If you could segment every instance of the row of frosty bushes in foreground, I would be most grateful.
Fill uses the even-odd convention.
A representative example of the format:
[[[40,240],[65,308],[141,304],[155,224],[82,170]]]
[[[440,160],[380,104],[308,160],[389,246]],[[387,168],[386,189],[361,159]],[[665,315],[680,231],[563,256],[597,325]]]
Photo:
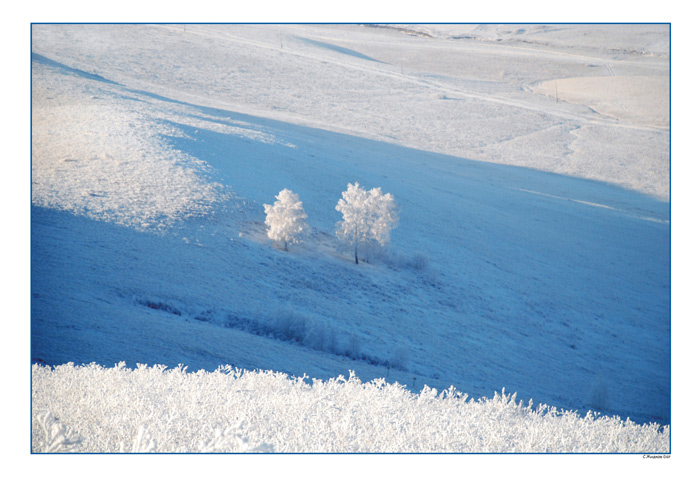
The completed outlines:
[[[386,383],[383,379],[363,383],[354,374],[325,381],[296,378],[270,371],[251,371],[222,367],[215,371],[190,373],[184,368],[138,365],[136,369],[128,369],[123,362],[110,369],[93,364],[77,366],[71,363],[53,368],[39,365],[32,366],[32,451],[37,452],[496,452],[670,452],[670,428],[653,424],[639,425],[619,418],[589,414],[583,417],[574,412],[517,402],[514,394],[498,393],[491,399],[469,399],[452,388],[441,393],[427,386],[418,394],[408,391],[403,385]]]

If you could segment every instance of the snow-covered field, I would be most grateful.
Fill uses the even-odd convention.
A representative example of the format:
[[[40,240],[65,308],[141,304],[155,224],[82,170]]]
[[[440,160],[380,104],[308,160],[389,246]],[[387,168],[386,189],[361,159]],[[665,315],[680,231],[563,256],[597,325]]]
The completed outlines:
[[[475,399],[502,392],[583,415],[590,411],[642,423],[670,424],[669,30],[667,25],[453,26],[263,25],[33,25],[32,30],[32,361],[41,365],[96,364],[109,368],[120,362],[214,371],[222,365],[308,377],[310,397],[339,385],[339,375],[403,384],[377,391],[377,400],[404,400],[407,415],[425,386],[442,390],[451,386]],[[335,240],[336,204],[349,182],[391,193],[400,207],[400,221],[386,250],[359,264]],[[305,242],[284,252],[266,238],[264,209],[284,187],[300,195],[311,230]],[[60,373],[36,366],[33,383],[35,430],[46,411],[49,385]],[[81,392],[73,390],[74,409],[67,402],[51,412],[70,430],[81,430]],[[463,441],[478,450],[529,450],[516,436],[498,443]],[[665,452],[670,445],[666,434],[637,442],[625,450]],[[353,450],[338,438],[338,443],[300,444],[296,450]],[[609,450],[592,435],[570,450]],[[387,441],[387,449],[428,450],[421,445]],[[235,424],[233,416],[207,423],[212,430]],[[353,404],[339,404],[341,417],[353,418]],[[116,450],[103,444],[90,435],[91,450]],[[274,443],[260,427],[252,438]]]

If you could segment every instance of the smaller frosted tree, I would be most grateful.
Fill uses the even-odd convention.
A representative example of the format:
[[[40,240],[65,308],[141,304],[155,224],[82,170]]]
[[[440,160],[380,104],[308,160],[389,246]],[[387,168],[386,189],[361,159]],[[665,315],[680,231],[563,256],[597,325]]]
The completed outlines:
[[[264,204],[264,209],[267,216],[265,222],[268,228],[267,235],[270,239],[283,244],[284,250],[288,250],[288,245],[295,244],[302,242],[302,236],[309,232],[309,227],[306,221],[307,216],[299,199],[298,195],[287,189],[283,189],[276,197],[277,201],[272,205]]]
[[[336,235],[339,239],[348,243],[354,248],[355,264],[359,263],[358,256],[358,249],[371,243],[375,242],[382,246],[386,245],[389,241],[390,231],[398,225],[398,210],[392,194],[382,194],[381,188],[374,188],[368,191],[356,184],[349,184],[335,208],[343,215],[343,220],[337,223]]]

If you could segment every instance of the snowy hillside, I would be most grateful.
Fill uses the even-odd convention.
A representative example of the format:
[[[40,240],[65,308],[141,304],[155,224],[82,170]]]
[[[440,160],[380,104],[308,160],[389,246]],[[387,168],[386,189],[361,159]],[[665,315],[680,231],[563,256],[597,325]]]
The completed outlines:
[[[670,305],[668,73],[668,26],[585,27],[497,26],[205,25],[33,25],[32,34],[32,362],[41,364],[158,365],[215,371],[221,364],[326,380],[353,372],[364,382],[381,378],[411,390],[454,388],[476,398],[501,392],[583,414],[590,410],[646,423],[670,424]],[[358,264],[335,239],[338,201],[347,183],[390,192],[400,207],[400,220],[387,249]],[[264,209],[284,187],[298,194],[308,215],[309,237],[286,253],[266,237]]]
[[[669,200],[669,25],[588,26],[584,25],[453,25],[372,27],[349,25],[251,25],[59,26],[33,28],[33,51],[74,68],[100,75],[124,85],[188,103],[225,109],[465,158],[527,167],[610,182]]]

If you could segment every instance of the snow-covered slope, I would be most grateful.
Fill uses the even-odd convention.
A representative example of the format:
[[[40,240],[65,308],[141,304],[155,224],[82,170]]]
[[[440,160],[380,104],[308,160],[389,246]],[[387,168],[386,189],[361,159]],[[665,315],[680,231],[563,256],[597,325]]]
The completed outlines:
[[[470,159],[527,167],[615,183],[668,201],[670,29],[668,25],[451,25],[374,27],[350,25],[121,25],[43,26],[33,26],[33,51],[49,58],[129,86],[199,105],[217,107]],[[594,84],[581,85],[583,80],[599,80]]]
[[[642,422],[670,420],[670,347],[668,130],[640,115],[617,121],[584,105],[563,104],[537,93],[536,82],[568,75],[586,56],[528,46],[528,63],[539,63],[539,78],[519,63],[522,47],[467,40],[409,36],[399,30],[354,26],[33,26],[32,293],[32,360],[41,363],[158,364],[212,370],[223,364],[328,379],[354,370],[360,379],[398,381],[412,390],[455,387],[475,398],[503,389],[523,399],[584,412],[590,409]],[[358,265],[335,243],[336,203],[349,182],[393,193],[402,210],[388,251]],[[300,195],[312,232],[305,243],[283,253],[265,237],[263,208],[285,187]],[[622,53],[592,49],[610,64],[662,77],[669,64],[664,52]],[[508,68],[501,82],[475,77]],[[468,66],[474,70],[468,76],[444,71]],[[591,179],[601,179],[645,191],[641,193]],[[528,90],[511,73],[526,73]],[[567,138],[574,124],[580,137]]]

